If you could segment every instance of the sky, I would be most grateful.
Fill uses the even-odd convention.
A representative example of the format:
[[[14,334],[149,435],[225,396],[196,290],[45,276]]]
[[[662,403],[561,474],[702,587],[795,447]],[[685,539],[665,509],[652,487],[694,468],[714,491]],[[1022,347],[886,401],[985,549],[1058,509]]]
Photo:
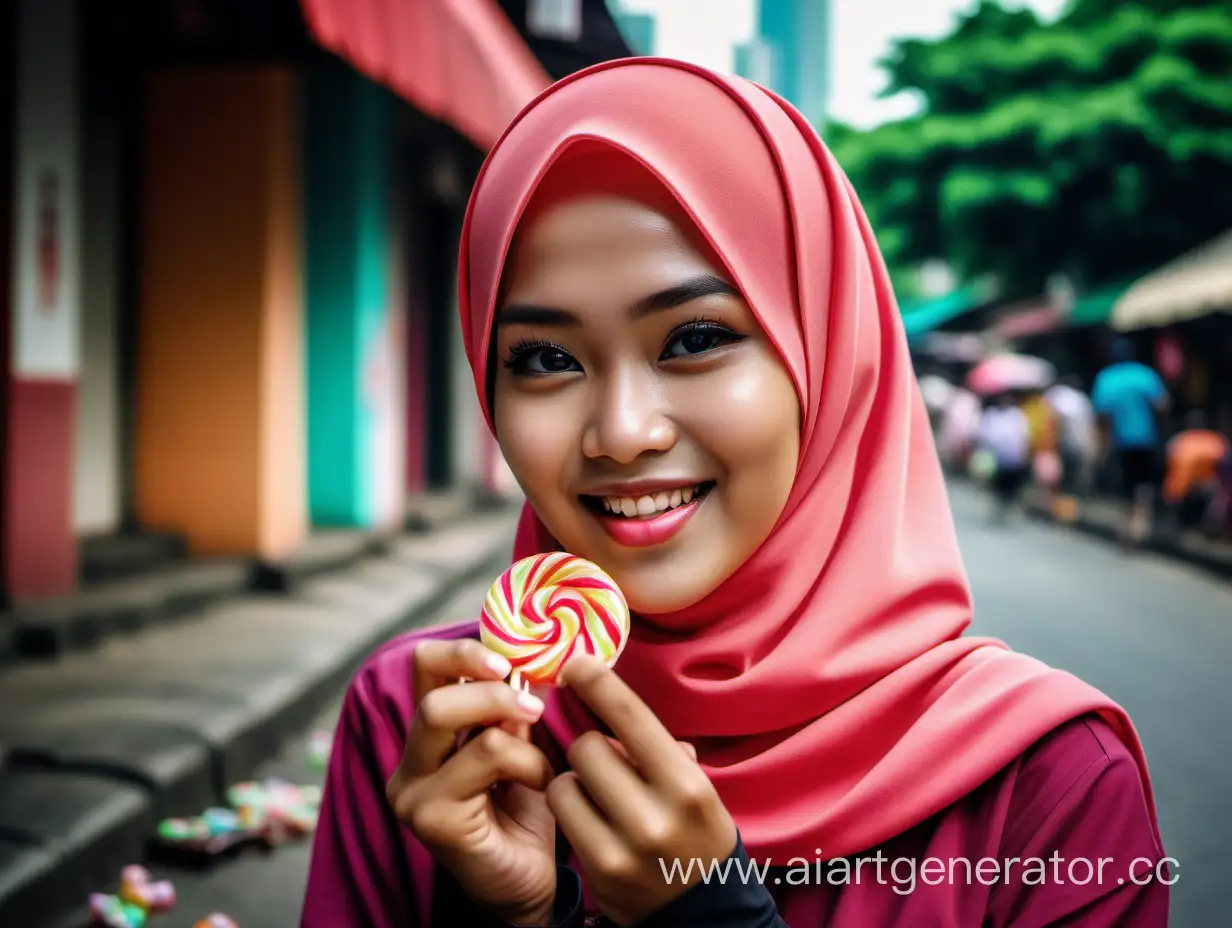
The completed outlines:
[[[906,36],[933,37],[947,33],[957,13],[973,7],[975,0],[830,0],[831,39],[831,117],[863,128],[913,113],[916,103],[908,97],[876,99],[886,80],[875,64],[887,52],[891,39]],[[748,38],[754,29],[757,0],[620,0],[626,9],[655,13],[657,26],[656,54],[683,59],[720,71],[732,70],[732,47]],[[1005,6],[1034,8],[1043,17],[1057,16],[1068,0],[1006,0]]]

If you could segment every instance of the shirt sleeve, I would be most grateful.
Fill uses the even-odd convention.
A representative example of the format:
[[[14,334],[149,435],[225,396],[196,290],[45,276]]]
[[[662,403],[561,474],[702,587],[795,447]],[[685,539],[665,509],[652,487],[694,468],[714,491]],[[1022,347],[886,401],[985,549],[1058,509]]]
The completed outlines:
[[[1097,412],[1105,414],[1108,410],[1107,406],[1106,385],[1106,378],[1101,374],[1096,376],[1092,390],[1091,401],[1093,409]]]
[[[1169,888],[1176,878],[1147,805],[1145,788],[1137,764],[1109,726],[1100,719],[1081,726],[1097,743],[1094,755],[1068,774],[1058,777],[1058,766],[1040,764],[1034,774],[1043,785],[1027,790],[1023,813],[1008,829],[1000,850],[1006,863],[1004,879],[991,898],[988,925],[1003,928],[1026,926],[1079,926],[1087,928],[1161,928],[1168,924]]]
[[[639,924],[639,928],[787,928],[777,911],[773,898],[759,879],[712,879],[697,884]],[[736,847],[728,860],[733,866],[724,868],[723,873],[747,874],[754,871],[742,841],[738,835]]]
[[[400,825],[386,803],[384,770],[397,765],[397,759],[380,756],[398,741],[373,729],[388,723],[378,708],[378,698],[367,674],[362,669],[346,692],[333,743],[313,846],[300,928],[413,928],[426,924],[414,901],[418,894],[407,849],[400,834]]]

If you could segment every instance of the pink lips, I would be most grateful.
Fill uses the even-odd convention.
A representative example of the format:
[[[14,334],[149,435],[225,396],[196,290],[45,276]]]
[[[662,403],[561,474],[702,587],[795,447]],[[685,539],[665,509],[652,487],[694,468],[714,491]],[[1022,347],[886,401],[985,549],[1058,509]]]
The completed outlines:
[[[703,496],[651,518],[634,518],[597,513],[596,518],[604,529],[617,543],[627,547],[648,547],[664,543],[676,535],[693,515],[706,497]]]

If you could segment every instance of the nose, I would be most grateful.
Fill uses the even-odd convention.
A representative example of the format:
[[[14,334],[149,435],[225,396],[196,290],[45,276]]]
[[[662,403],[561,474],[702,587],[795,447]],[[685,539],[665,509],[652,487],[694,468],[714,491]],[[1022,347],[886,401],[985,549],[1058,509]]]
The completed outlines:
[[[661,386],[655,383],[653,377],[626,370],[609,378],[593,390],[593,403],[583,435],[582,451],[590,459],[606,458],[621,464],[631,463],[643,454],[666,452],[677,441],[677,428],[666,408],[665,394]]]

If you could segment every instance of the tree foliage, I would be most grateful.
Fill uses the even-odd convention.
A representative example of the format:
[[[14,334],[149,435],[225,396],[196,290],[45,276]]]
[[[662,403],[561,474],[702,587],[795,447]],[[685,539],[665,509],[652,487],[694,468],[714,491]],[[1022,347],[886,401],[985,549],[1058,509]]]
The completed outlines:
[[[922,98],[922,113],[862,133],[837,124],[826,128],[826,139],[862,197],[890,266],[902,269],[933,257],[948,261],[961,276],[995,273],[1010,292],[1037,293],[1049,275],[1060,270],[1087,286],[1143,272],[1228,228],[1232,217],[1232,0],[1075,0],[1055,23],[1043,23],[1029,10],[1006,10],[990,0],[981,0],[943,39],[897,41],[883,63],[890,77],[885,93],[911,92]]]

